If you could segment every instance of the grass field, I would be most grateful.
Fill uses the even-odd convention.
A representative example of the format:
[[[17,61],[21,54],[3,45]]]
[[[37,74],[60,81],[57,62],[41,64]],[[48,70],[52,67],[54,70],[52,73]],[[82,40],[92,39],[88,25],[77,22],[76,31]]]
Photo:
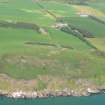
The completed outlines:
[[[101,2],[99,3],[90,3],[88,4],[92,7],[100,10],[104,13],[105,13],[105,6],[104,8],[105,2]]]
[[[76,17],[72,18],[66,17],[68,18],[64,18],[65,21],[74,26],[81,29],[85,30],[89,32],[95,37],[104,37],[105,36],[105,32],[104,28],[105,30],[105,25],[94,20],[88,17],[85,18],[81,17]]]
[[[0,3],[0,74],[7,75],[9,79],[7,82],[1,75],[0,82],[0,89],[5,89],[10,90],[14,88],[23,87],[27,90],[26,86],[23,82],[23,80],[29,81],[28,87],[33,89],[36,88],[42,90],[46,88],[54,89],[54,90],[58,89],[67,88],[65,87],[73,88],[78,86],[77,80],[81,79],[85,81],[90,81],[98,85],[105,85],[105,46],[105,24],[103,24],[98,21],[94,20],[89,17],[82,17],[77,14],[77,8],[80,12],[80,7],[75,5],[61,3],[52,1],[48,2],[45,1],[37,2],[29,0],[1,0]],[[80,29],[85,32],[88,32],[92,34],[93,38],[88,38],[81,36],[81,39],[78,37],[79,33],[68,33],[63,31],[58,28],[52,27],[54,25],[58,23],[59,19],[63,19],[62,20],[65,24],[69,24],[74,26],[74,31],[76,29]],[[92,12],[90,14],[100,19],[104,18],[104,11],[96,7],[91,6],[91,10],[88,6],[82,8],[86,8],[87,13],[89,8]],[[22,24],[21,28],[15,26],[17,22],[28,24],[33,24],[38,25],[39,29],[38,31],[32,27],[28,29],[28,25],[25,29]],[[17,81],[21,81],[17,85],[12,87],[11,79]],[[5,26],[1,22],[13,23],[13,26],[9,25]],[[97,49],[95,49],[88,44],[94,45]],[[95,15],[96,12],[102,15]],[[31,83],[33,79],[34,83],[32,85]],[[21,83],[23,85],[20,87]],[[5,85],[3,82],[4,79]],[[63,27],[66,29],[67,27]],[[46,31],[46,33],[42,31]],[[81,84],[80,85],[81,88]]]

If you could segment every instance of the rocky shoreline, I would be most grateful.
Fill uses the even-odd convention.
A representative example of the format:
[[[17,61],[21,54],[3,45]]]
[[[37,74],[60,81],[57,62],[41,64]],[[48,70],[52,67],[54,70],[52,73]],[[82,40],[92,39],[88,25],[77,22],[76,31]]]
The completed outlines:
[[[9,92],[11,93],[4,91],[0,91],[0,96],[4,96],[10,98],[15,98],[13,99],[21,98],[25,99],[26,98],[46,98],[51,97],[66,96],[89,96],[99,94],[105,93],[105,89],[95,89],[95,90],[88,88],[87,91],[81,92],[82,93],[78,92],[72,90],[70,91],[66,89],[65,89],[61,91],[56,91],[54,92],[45,90],[40,92],[32,91],[34,92],[24,92],[20,90],[21,91]]]

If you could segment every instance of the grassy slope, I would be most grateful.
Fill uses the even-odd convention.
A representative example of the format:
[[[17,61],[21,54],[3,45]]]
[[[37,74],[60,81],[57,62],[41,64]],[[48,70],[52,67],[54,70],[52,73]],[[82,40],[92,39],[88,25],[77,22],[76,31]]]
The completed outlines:
[[[0,27],[0,72],[8,75],[13,78],[18,79],[36,79],[38,82],[38,88],[42,89],[46,87],[51,88],[58,89],[56,88],[74,87],[75,82],[78,79],[86,80],[90,80],[98,84],[105,84],[105,68],[104,64],[105,62],[105,58],[101,55],[99,54],[89,46],[85,43],[73,35],[62,32],[62,31],[51,28],[51,27],[56,21],[54,17],[47,13],[35,3],[33,3],[29,0],[10,0],[6,3],[0,3],[0,20],[6,20],[16,22],[14,21],[24,22],[35,23],[39,25],[39,26],[43,26],[47,29],[48,33],[47,35],[37,33],[36,31],[32,30],[5,28]],[[77,16],[75,8],[71,5],[62,4],[54,2],[48,3],[50,2],[41,2],[41,5],[45,5],[43,6],[48,9],[50,12],[59,17],[72,17],[68,19],[65,18],[67,22],[80,28],[85,29],[93,34],[98,40],[101,36],[101,38],[105,38],[104,31],[105,33],[104,28],[105,26],[100,23],[99,23],[88,18],[82,18]],[[56,46],[49,46],[34,44],[35,45],[30,45],[24,44],[27,42],[46,42],[50,44],[56,44]],[[43,77],[44,76],[49,78],[53,77],[55,79],[51,79],[51,81],[46,84],[45,85],[43,79],[39,82],[39,76]],[[99,47],[104,48],[104,43],[100,43],[103,45],[98,45],[92,42],[91,43],[96,45],[96,47],[101,48]],[[69,46],[73,49],[67,48],[63,48],[62,45],[65,46]],[[0,79],[0,83],[2,84],[2,81]],[[8,88],[10,86],[9,82],[8,84]],[[94,40],[92,39],[87,39],[90,40]],[[2,85],[0,86],[2,89]],[[3,85],[5,88],[6,86]],[[61,84],[63,83],[64,85]]]
[[[70,24],[80,29],[81,29],[85,30],[89,32],[95,37],[104,37],[105,36],[105,32],[104,28],[105,30],[105,25],[96,21],[91,19],[92,18],[87,18],[79,17],[76,17],[72,18],[65,18],[66,21]]]
[[[105,6],[104,8],[105,2],[101,2],[99,3],[89,3],[89,5],[93,7],[102,11],[105,13]]]

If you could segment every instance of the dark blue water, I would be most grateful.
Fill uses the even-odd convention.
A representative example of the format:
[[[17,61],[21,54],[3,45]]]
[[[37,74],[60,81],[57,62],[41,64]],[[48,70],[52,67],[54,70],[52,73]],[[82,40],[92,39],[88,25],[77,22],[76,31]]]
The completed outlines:
[[[99,95],[95,96],[83,97],[57,97],[53,98],[41,99],[25,99],[27,100],[23,99],[17,99],[13,100],[15,99],[4,98],[0,98],[0,105],[105,105],[105,95]]]

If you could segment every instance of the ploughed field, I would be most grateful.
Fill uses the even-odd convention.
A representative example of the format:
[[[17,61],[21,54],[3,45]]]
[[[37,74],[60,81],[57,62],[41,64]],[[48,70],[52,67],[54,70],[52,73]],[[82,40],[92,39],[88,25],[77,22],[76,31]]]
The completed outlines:
[[[105,15],[103,6],[101,10],[101,4],[97,7],[98,4],[90,4],[86,6],[81,6],[72,4],[66,4],[66,3],[50,1],[50,2],[43,1],[37,2],[34,0],[0,0],[0,76],[0,90],[13,91],[18,89],[25,90],[42,90],[46,89],[53,90],[61,90],[66,88],[75,90],[84,89],[90,87],[105,86]],[[81,10],[84,9],[84,11]]]

